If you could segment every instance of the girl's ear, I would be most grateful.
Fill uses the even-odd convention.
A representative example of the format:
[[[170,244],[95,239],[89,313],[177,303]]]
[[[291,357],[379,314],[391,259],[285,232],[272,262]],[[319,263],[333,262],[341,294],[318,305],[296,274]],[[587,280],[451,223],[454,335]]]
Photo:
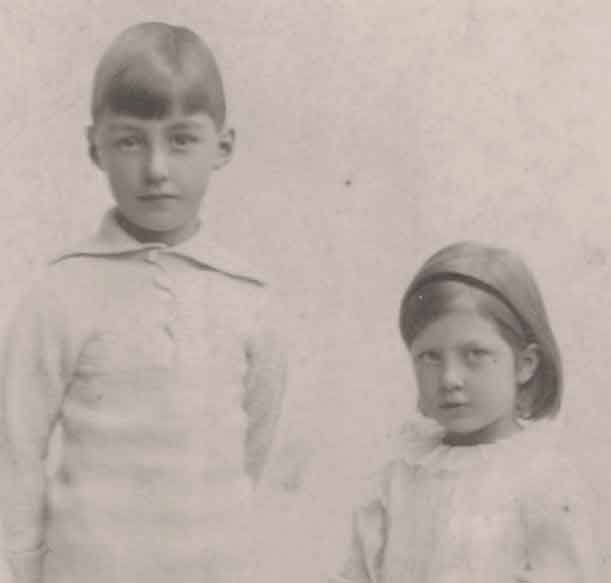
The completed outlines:
[[[517,368],[516,377],[519,385],[524,385],[532,379],[536,372],[540,363],[539,348],[537,344],[531,343],[520,351],[520,352],[517,356]]]
[[[98,147],[96,143],[95,126],[91,125],[86,128],[86,136],[88,144],[88,153],[90,158],[94,164],[103,170],[100,159],[99,154]]]
[[[218,156],[214,168],[217,169],[221,168],[229,162],[233,156],[235,145],[235,130],[232,128],[225,128],[220,131],[218,138]]]

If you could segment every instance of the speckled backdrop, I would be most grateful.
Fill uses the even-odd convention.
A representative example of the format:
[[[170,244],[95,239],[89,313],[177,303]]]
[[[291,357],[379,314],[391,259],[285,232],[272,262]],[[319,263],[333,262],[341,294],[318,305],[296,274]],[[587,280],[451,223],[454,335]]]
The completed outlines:
[[[237,157],[213,181],[206,208],[206,227],[227,244],[275,274],[288,308],[293,351],[290,391],[276,457],[270,471],[269,513],[261,528],[270,547],[279,549],[268,580],[318,581],[340,556],[346,532],[346,505],[357,476],[387,450],[402,418],[414,409],[413,380],[395,325],[398,300],[414,268],[436,248],[455,239],[474,238],[509,246],[522,252],[539,276],[566,360],[567,392],[563,416],[568,444],[579,456],[596,494],[604,551],[611,556],[611,465],[607,463],[611,441],[611,130],[611,4],[605,0],[451,0],[313,0],[301,3],[293,0],[56,0],[0,0],[0,147],[2,198],[0,209],[0,325],[46,255],[91,231],[109,201],[103,178],[87,160],[84,137],[92,69],[103,48],[119,30],[136,21],[162,19],[191,26],[205,36],[219,57],[230,98],[231,118],[238,131]]]

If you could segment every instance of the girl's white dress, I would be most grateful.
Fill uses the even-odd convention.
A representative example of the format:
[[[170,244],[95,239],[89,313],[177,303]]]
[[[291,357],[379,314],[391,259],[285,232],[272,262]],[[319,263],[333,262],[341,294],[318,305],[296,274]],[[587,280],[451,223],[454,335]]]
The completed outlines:
[[[333,581],[345,583],[586,583],[598,581],[599,560],[595,550],[588,507],[589,499],[574,467],[559,451],[549,423],[539,422],[509,438],[495,443],[468,447],[452,447],[442,443],[442,430],[429,428],[410,440],[405,455],[390,464],[373,480],[365,503],[355,511],[350,553],[342,571]]]

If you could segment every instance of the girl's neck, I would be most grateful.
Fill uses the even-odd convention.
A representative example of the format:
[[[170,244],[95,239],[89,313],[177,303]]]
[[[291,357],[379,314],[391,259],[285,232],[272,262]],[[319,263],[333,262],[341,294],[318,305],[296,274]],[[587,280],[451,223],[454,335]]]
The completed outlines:
[[[473,432],[465,433],[451,432],[447,432],[443,439],[443,443],[450,446],[474,446],[493,443],[498,441],[507,439],[519,432],[523,429],[516,419],[513,419],[491,424]]]

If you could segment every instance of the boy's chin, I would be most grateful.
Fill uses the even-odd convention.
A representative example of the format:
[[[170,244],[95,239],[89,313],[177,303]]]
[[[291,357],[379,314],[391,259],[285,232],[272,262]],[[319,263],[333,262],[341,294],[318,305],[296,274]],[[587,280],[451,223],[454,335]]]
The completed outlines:
[[[187,221],[187,222],[164,220],[160,217],[157,221],[152,217],[147,220],[133,220],[125,217],[119,210],[118,217],[119,223],[124,230],[130,235],[141,242],[155,242],[175,244],[189,237],[197,231],[197,221]]]

